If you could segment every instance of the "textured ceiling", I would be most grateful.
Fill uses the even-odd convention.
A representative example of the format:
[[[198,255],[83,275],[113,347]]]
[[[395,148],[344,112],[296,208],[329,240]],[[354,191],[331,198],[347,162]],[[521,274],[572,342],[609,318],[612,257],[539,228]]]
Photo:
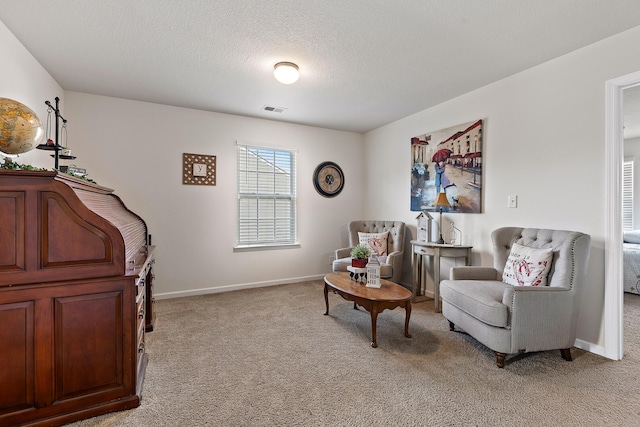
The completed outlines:
[[[627,0],[269,0],[102,0],[0,0],[0,19],[65,90],[82,92],[359,132],[366,132],[640,24],[640,0]],[[299,82],[287,87],[274,80],[272,72],[275,62],[292,61],[299,64],[301,75]],[[261,111],[264,105],[286,108],[282,113]]]

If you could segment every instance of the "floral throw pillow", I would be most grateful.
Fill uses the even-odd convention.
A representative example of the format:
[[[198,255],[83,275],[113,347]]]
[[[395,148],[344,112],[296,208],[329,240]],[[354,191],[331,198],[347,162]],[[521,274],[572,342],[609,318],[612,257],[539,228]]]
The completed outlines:
[[[388,231],[383,233],[368,233],[358,232],[359,239],[359,243],[368,247],[369,247],[373,255],[378,256],[387,256],[387,244],[389,232]]]
[[[503,272],[502,281],[508,284],[516,286],[547,286],[547,277],[550,270],[553,253],[552,248],[538,249],[523,246],[514,242]]]

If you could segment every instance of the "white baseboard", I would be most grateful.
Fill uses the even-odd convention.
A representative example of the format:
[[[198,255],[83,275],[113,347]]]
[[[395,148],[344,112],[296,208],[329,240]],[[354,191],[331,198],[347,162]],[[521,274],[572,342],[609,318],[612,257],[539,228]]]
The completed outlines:
[[[271,286],[293,283],[317,280],[321,280],[324,278],[324,274],[319,275],[277,280],[241,284],[227,285],[223,286],[171,292],[159,293],[154,294],[154,298],[158,300],[193,296],[200,295],[233,291],[238,290]]]
[[[585,341],[579,339],[575,339],[574,346],[581,349],[586,351],[603,357],[610,358],[606,354],[604,346],[598,345]]]

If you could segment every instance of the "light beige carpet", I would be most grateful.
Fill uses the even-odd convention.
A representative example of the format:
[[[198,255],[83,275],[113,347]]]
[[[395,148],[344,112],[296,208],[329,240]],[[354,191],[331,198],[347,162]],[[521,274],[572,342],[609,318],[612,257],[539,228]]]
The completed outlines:
[[[432,302],[414,303],[410,325],[411,339],[403,336],[404,309],[387,310],[378,316],[378,349],[370,348],[370,315],[334,294],[330,294],[330,316],[324,316],[323,282],[317,281],[226,293],[158,301],[155,331],[147,335],[149,359],[141,407],[71,424],[77,426],[475,426],[535,425],[540,426],[640,426],[640,296],[625,294],[626,355],[623,361],[613,361],[573,348],[574,362],[565,362],[557,351],[510,356],[504,369],[496,368],[493,353],[462,332],[450,332],[447,321],[433,310]]]

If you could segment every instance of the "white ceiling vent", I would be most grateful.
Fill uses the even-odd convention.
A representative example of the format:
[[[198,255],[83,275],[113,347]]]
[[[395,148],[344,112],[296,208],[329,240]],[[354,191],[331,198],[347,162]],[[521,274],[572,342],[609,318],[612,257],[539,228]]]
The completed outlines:
[[[287,109],[283,107],[277,107],[266,105],[265,104],[262,108],[262,110],[277,113],[281,113],[285,111]]]

